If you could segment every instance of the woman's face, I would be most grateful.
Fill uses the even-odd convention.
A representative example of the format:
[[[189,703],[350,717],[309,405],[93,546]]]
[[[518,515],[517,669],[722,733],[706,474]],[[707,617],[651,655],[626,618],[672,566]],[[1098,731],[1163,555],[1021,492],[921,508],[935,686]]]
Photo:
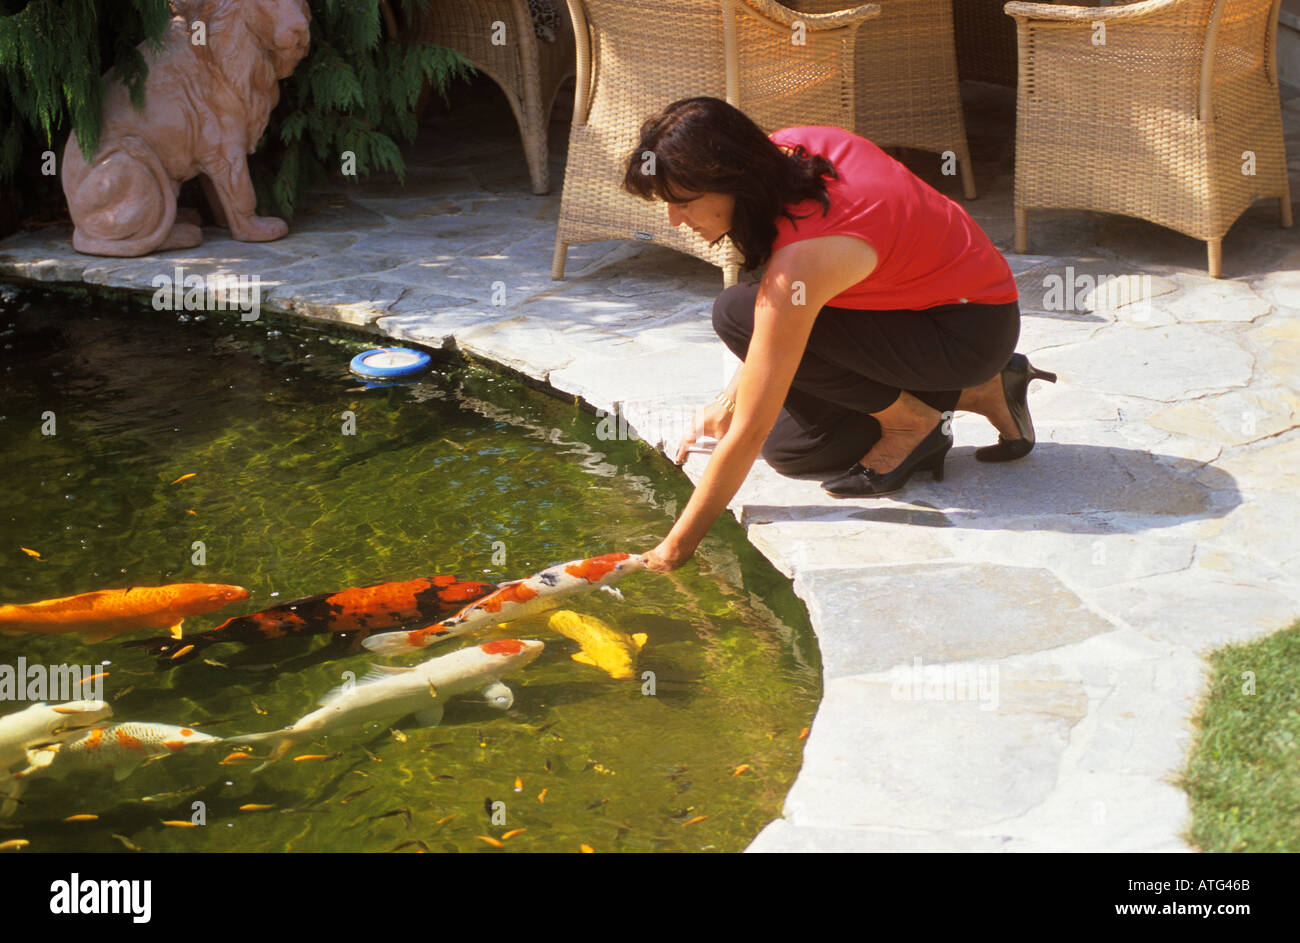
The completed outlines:
[[[675,227],[684,223],[708,242],[714,242],[726,234],[731,228],[735,199],[733,195],[716,193],[687,193],[679,194],[685,198],[682,202],[667,202],[670,225]]]

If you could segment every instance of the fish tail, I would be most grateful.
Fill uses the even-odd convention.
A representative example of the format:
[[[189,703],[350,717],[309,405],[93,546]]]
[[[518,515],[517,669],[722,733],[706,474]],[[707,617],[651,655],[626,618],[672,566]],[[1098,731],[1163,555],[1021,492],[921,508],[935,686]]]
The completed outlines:
[[[371,635],[361,643],[367,650],[381,654],[397,654],[420,650],[443,637],[448,637],[448,633],[435,634],[420,630],[385,632]]]
[[[252,772],[257,772],[269,765],[283,758],[298,740],[291,729],[280,729],[266,732],[223,738],[223,744],[231,744],[258,747],[270,745],[271,751],[259,766],[253,768]]]
[[[217,640],[208,633],[176,639],[169,636],[160,636],[123,642],[121,647],[144,647],[148,654],[158,656],[158,669],[171,667],[185,663],[197,657],[206,648]]]

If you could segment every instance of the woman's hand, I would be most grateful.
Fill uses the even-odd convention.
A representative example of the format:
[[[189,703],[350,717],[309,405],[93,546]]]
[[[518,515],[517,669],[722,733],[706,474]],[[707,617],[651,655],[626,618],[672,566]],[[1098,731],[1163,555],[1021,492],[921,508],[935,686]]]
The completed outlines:
[[[689,448],[700,436],[708,436],[720,441],[730,427],[732,415],[721,402],[714,401],[697,412],[693,418],[690,429],[679,446],[675,461],[680,465],[685,461]]]
[[[647,569],[656,572],[666,573],[678,568],[688,561],[693,554],[694,547],[690,552],[684,552],[667,538],[657,546],[642,555]]]

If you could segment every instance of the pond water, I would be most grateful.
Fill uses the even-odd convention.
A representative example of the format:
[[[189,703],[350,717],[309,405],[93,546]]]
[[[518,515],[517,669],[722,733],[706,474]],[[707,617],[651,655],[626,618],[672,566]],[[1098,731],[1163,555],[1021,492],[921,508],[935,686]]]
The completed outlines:
[[[449,362],[414,385],[365,390],[346,370],[353,355],[375,343],[317,333],[299,324],[153,311],[145,302],[29,290],[0,310],[0,457],[1,603],[24,603],[96,590],[192,581],[239,584],[251,598],[185,622],[186,636],[209,629],[228,618],[316,593],[437,574],[497,582],[522,577],[562,560],[654,547],[690,494],[688,484],[639,443],[601,441],[596,416],[477,366]],[[725,516],[690,563],[672,574],[634,573],[621,582],[622,601],[600,591],[572,598],[564,606],[648,637],[632,681],[571,660],[579,646],[533,622],[518,625],[512,634],[545,641],[542,657],[508,682],[515,704],[504,713],[472,698],[452,699],[440,726],[420,728],[413,718],[359,734],[337,733],[291,751],[327,757],[299,763],[288,758],[259,771],[219,762],[231,749],[188,751],[142,767],[120,782],[104,771],[31,780],[15,813],[0,823],[0,840],[27,838],[30,851],[544,851],[740,850],[776,815],[800,765],[803,733],[821,696],[818,654],[802,602]],[[75,635],[0,636],[0,664],[108,664],[104,690],[115,720],[182,724],[222,738],[287,726],[351,671],[360,678],[379,656],[330,648],[326,636],[211,646],[199,660],[160,669],[149,652],[120,642],[159,634],[148,630],[93,644]],[[412,664],[474,642],[470,635],[397,661]],[[183,828],[161,823],[194,820],[197,801],[206,824]],[[203,541],[206,563],[194,565],[194,542]],[[28,705],[4,703],[0,716]]]

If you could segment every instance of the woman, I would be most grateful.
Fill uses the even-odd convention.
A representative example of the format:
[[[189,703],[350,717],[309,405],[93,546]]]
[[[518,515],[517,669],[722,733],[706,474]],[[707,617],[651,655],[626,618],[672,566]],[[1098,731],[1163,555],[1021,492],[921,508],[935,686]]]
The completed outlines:
[[[640,143],[628,160],[623,187],[634,194],[667,202],[670,223],[687,225],[711,243],[729,235],[748,271],[767,263],[761,283],[726,288],[714,303],[714,329],[743,364],[715,402],[700,412],[678,450],[678,463],[699,435],[719,440],[701,481],[667,538],[648,554],[649,568],[665,572],[685,563],[743,482],[759,453],[784,475],[843,470],[822,485],[834,497],[895,493],[920,469],[941,480],[953,409],[973,411],[987,417],[999,433],[999,444],[976,451],[977,460],[997,462],[1023,457],[1035,444],[1025,397],[1031,378],[1056,379],[1013,352],[1019,335],[1018,294],[1013,276],[1001,254],[959,205],[931,188],[869,141],[834,127],[794,127],[767,135],[740,111],[716,98],[694,98],[677,101],[643,125]]]

